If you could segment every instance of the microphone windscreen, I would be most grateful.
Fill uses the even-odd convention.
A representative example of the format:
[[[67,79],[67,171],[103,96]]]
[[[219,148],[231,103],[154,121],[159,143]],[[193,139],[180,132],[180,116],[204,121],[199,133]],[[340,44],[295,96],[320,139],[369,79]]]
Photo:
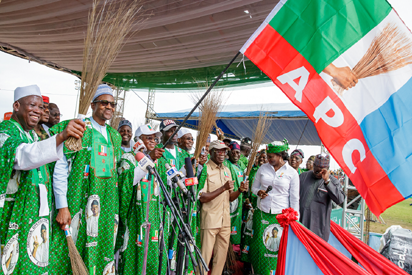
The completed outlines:
[[[138,152],[135,156],[135,158],[138,162],[143,158],[146,156],[142,153],[140,152]]]
[[[270,192],[273,188],[272,186],[268,186],[267,191],[266,189],[266,193]]]
[[[186,158],[185,159],[185,163],[187,178],[193,178],[194,176],[194,175],[191,159],[192,158],[188,157]]]

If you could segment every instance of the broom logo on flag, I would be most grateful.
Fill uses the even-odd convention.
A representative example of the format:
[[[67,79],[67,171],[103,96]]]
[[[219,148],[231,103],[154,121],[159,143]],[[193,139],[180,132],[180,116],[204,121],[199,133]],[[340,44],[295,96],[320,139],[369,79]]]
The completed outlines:
[[[99,145],[98,149],[99,147],[98,155],[103,156],[107,156],[107,147],[103,145]]]

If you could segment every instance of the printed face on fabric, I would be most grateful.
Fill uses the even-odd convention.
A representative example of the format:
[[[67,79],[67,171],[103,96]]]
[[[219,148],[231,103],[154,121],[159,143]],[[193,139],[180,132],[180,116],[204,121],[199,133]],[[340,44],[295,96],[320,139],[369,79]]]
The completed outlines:
[[[93,195],[88,198],[86,209],[86,211],[87,235],[93,237],[97,237],[98,235],[99,227],[98,229],[99,224],[100,204],[100,199],[98,195]]]
[[[107,104],[100,102],[94,102],[90,104],[93,111],[93,116],[95,116],[99,119],[103,121],[106,121],[111,119],[114,113],[115,107],[111,104]],[[96,98],[95,101],[103,101],[114,102],[114,97],[110,95],[105,94]]]
[[[49,223],[48,219],[42,218],[34,224],[30,229],[27,239],[27,252],[31,261],[36,265],[42,267],[48,266],[49,262]]]
[[[1,260],[3,273],[6,274],[12,274],[19,258],[19,251],[18,234],[15,234],[5,245],[2,250],[2,255]]]
[[[39,96],[28,96],[20,99],[13,104],[13,109],[18,121],[21,125],[25,131],[32,130],[39,122],[42,114],[43,108],[43,99]]]
[[[276,252],[279,250],[280,240],[282,235],[283,229],[279,224],[271,224],[264,230],[263,239],[263,243],[268,250],[272,252]]]

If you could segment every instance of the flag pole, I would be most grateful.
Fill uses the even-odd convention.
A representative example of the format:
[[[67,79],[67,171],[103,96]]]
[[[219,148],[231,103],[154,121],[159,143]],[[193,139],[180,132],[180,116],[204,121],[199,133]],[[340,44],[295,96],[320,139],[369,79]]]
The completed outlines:
[[[166,146],[173,138],[180,129],[186,122],[204,99],[217,83],[227,70],[232,64],[236,59],[239,56],[240,52],[237,52],[237,53],[229,63],[220,74],[213,82],[208,89],[200,99],[178,127],[175,131],[169,138],[165,143],[162,148],[163,149],[165,149]]]

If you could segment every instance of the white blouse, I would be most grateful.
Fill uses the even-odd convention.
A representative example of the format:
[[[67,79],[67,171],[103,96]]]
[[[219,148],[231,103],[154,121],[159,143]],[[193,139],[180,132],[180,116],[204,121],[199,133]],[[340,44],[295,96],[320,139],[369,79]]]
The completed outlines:
[[[287,163],[276,171],[275,172],[274,168],[268,163],[262,165],[256,173],[252,187],[252,192],[257,195],[260,190],[266,191],[269,185],[273,188],[265,199],[261,199],[258,196],[258,208],[264,212],[274,214],[280,214],[282,210],[291,207],[299,213],[299,177],[298,172]]]

